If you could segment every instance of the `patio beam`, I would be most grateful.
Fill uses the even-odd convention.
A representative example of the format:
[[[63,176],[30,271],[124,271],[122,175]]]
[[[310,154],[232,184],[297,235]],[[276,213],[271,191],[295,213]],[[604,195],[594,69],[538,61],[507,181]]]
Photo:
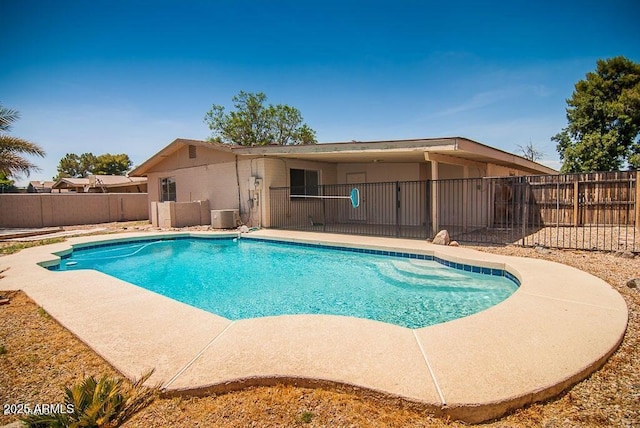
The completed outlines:
[[[425,151],[424,156],[426,161],[443,163],[447,164],[458,165],[469,167],[484,168],[488,167],[486,163],[474,161],[462,158],[446,155]]]

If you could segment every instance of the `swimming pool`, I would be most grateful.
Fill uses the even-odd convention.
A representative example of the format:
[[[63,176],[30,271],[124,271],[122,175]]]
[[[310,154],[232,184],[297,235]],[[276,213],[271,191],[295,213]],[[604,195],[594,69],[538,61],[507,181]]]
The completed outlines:
[[[339,315],[370,319],[412,328],[418,328],[448,321],[476,313],[495,305],[510,296],[519,287],[514,276],[505,271],[455,263],[425,255],[309,245],[248,239],[206,239],[190,237],[183,239],[145,240],[78,248],[63,259],[56,270],[94,269],[182,302],[233,320],[292,314],[316,314]]]

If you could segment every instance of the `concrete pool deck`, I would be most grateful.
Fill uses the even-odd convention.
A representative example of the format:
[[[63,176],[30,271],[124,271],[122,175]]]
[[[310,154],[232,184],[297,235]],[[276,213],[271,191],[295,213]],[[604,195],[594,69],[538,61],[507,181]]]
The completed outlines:
[[[63,325],[129,378],[138,377],[151,367],[156,370],[150,382],[161,382],[167,394],[224,392],[252,385],[268,385],[281,382],[305,386],[324,386],[359,390],[379,397],[402,398],[433,413],[473,423],[497,417],[510,410],[555,395],[599,368],[623,339],[628,317],[625,301],[609,284],[580,270],[552,262],[482,253],[468,248],[435,246],[424,241],[287,231],[261,230],[241,238],[279,239],[434,255],[449,260],[510,271],[522,284],[510,298],[486,310],[464,318],[416,330],[380,322],[339,316],[311,315],[280,316],[232,321],[187,305],[95,271],[49,271],[35,264],[58,260],[52,253],[69,251],[72,244],[165,236],[211,235],[211,232],[165,232],[137,233],[71,238],[68,242],[26,249],[16,254],[0,258],[0,269],[7,268],[0,289],[21,289]]]

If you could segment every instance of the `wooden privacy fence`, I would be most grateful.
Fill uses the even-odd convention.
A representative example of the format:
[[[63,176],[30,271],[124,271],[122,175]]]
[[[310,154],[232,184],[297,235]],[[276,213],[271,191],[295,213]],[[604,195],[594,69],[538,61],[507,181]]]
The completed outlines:
[[[638,198],[638,172],[610,172],[604,173],[575,174],[526,177],[543,222],[547,225],[569,226],[602,225],[634,225],[639,223],[640,210],[637,210],[635,205]]]
[[[624,171],[623,172],[589,173],[503,178],[496,187],[500,191],[494,192],[494,232],[501,231],[506,237],[502,243],[518,243],[524,246],[536,246],[611,251],[640,251],[640,190],[638,184],[639,171]]]
[[[361,206],[355,209],[341,199],[305,199],[292,196],[289,187],[270,188],[270,216],[272,228],[421,239],[431,238],[441,229],[447,229],[454,240],[472,243],[509,244],[611,251],[640,251],[640,192],[638,184],[638,172],[603,173],[437,180],[433,181],[366,183],[317,186],[317,196],[347,195],[352,187],[358,187],[361,195]]]

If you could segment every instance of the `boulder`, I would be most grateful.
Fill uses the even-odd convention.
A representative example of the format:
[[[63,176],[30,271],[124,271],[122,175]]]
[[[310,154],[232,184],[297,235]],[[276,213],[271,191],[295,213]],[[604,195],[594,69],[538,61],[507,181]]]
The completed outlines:
[[[638,288],[638,287],[640,284],[640,278],[636,278],[632,279],[631,278],[628,282],[627,280],[627,287],[632,288]]]
[[[535,249],[535,251],[541,254],[552,254],[552,252],[551,250],[546,248],[542,246],[536,246]]]
[[[461,245],[456,241],[451,241],[449,244],[449,246],[459,247]]]
[[[449,245],[451,241],[450,237],[447,230],[440,230],[434,238],[432,242],[433,244],[440,245]]]

